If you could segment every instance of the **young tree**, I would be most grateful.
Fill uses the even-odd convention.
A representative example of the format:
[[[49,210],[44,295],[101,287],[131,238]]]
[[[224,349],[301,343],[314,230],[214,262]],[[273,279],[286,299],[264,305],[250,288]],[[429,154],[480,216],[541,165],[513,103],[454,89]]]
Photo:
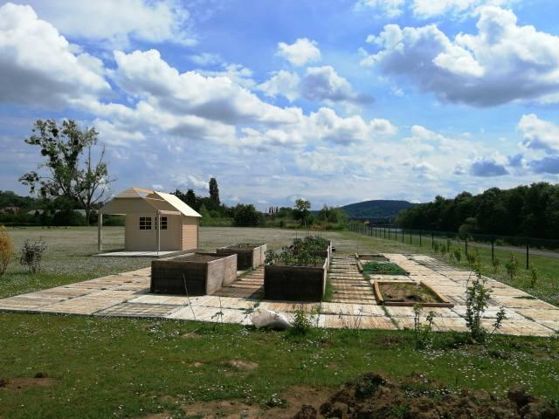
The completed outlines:
[[[85,209],[86,220],[89,224],[91,212],[96,203],[100,203],[111,181],[108,176],[108,169],[105,160],[105,149],[96,150],[98,132],[93,128],[81,130],[74,120],[64,120],[60,128],[54,120],[37,120],[34,124],[33,135],[25,140],[27,144],[40,147],[40,154],[47,160],[39,166],[38,171],[31,171],[26,173],[19,179],[21,183],[28,186],[31,193],[38,192],[42,198],[67,201],[71,205],[78,205]]]
[[[293,212],[296,219],[298,219],[301,223],[301,225],[306,225],[306,223],[309,217],[310,213],[311,204],[308,200],[302,199],[297,199],[295,203],[295,207]]]
[[[194,189],[188,189],[186,194],[184,200],[188,206],[189,205],[192,208],[196,209],[197,205],[197,198],[193,190]]]
[[[218,206],[220,205],[219,190],[218,186],[217,181],[216,179],[212,177],[209,182],[209,195],[211,200]]]

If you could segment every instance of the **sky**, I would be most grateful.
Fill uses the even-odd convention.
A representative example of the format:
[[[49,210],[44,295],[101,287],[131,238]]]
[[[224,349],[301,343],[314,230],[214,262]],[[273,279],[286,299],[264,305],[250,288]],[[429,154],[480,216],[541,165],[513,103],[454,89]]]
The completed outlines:
[[[310,200],[314,209],[372,199],[403,199],[415,202],[431,201],[438,194],[449,198],[463,191],[477,193],[494,186],[504,188],[541,181],[559,182],[559,1],[550,0],[133,0],[78,2],[71,0],[0,1],[0,189],[28,193],[18,177],[42,163],[37,149],[24,143],[37,119],[76,119],[83,128],[96,127],[114,181],[108,196],[134,185],[168,191],[191,189],[206,194],[209,177],[217,178],[224,203],[253,203],[260,209],[291,204],[300,197]]]

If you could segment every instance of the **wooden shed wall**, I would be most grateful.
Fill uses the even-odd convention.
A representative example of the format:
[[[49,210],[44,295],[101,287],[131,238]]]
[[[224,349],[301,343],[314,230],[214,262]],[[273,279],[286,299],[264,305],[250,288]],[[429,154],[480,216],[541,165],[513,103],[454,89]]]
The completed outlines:
[[[182,216],[182,250],[187,250],[194,249],[198,248],[199,236],[199,220],[198,218]]]

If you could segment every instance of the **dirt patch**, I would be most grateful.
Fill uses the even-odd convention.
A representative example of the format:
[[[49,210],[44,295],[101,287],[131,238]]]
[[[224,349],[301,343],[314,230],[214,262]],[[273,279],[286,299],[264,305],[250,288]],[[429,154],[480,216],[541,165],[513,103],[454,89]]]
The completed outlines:
[[[254,362],[237,359],[236,359],[225,362],[227,366],[232,367],[239,370],[253,370],[257,368],[258,364]]]
[[[377,374],[369,373],[345,385],[318,408],[309,403],[302,406],[294,417],[300,419],[310,419],[327,417],[348,418],[380,417],[385,418],[428,418],[451,417],[538,418],[557,418],[559,411],[550,403],[536,398],[520,388],[509,391],[508,397],[498,398],[489,392],[464,390],[457,392],[441,387],[419,375],[397,384]]]
[[[244,402],[235,400],[225,401],[201,402],[188,405],[183,407],[183,411],[187,417],[193,416],[204,418],[257,418],[268,418],[272,419],[287,418],[292,418],[298,413],[303,405],[312,405],[318,407],[326,400],[332,389],[323,389],[305,386],[296,386],[290,388],[278,395],[272,395],[271,399],[274,403],[268,403],[268,405],[248,404]],[[282,406],[269,407],[277,402]]]
[[[48,377],[43,373],[38,373],[32,378],[20,377],[16,378],[6,379],[0,379],[0,388],[4,388],[12,390],[24,390],[28,388],[37,387],[49,387],[53,386],[56,382],[56,380]]]
[[[408,303],[412,304],[419,303],[442,303],[433,292],[427,287],[421,284],[405,283],[386,283],[384,282],[379,284],[379,288],[385,302],[389,302]]]

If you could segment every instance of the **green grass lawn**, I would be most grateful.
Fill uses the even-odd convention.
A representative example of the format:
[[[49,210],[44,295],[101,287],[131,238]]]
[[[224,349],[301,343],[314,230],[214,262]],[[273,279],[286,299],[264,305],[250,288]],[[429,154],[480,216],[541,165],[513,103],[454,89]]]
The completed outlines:
[[[486,347],[464,344],[464,334],[436,334],[433,349],[416,352],[411,332],[397,331],[312,330],[311,335],[296,337],[286,332],[259,331],[236,325],[204,324],[195,322],[8,313],[0,313],[0,379],[24,383],[19,388],[9,385],[0,389],[0,417],[12,418],[63,417],[95,418],[118,417],[140,417],[161,411],[181,418],[181,407],[194,401],[233,399],[261,406],[274,397],[283,397],[295,386],[309,386],[332,389],[364,372],[374,371],[396,379],[418,372],[453,389],[484,388],[502,396],[508,387],[524,383],[534,394],[554,399],[559,393],[559,339],[495,336]],[[89,257],[95,252],[95,229],[59,229],[52,231],[24,230],[12,234],[19,245],[26,237],[41,234],[49,244],[43,272],[35,277],[23,273],[17,264],[13,264],[7,277],[0,279],[0,295],[7,295],[148,265],[146,260],[103,260]],[[268,241],[274,248],[286,243],[295,235],[291,230],[206,228],[201,231],[204,248],[242,241]],[[373,239],[348,232],[323,234],[334,240],[338,251],[386,252],[408,250],[400,244]],[[255,363],[253,369],[238,368],[229,364],[232,359]],[[109,240],[117,248],[122,238],[122,230],[114,229]],[[37,385],[32,378],[38,373],[48,376],[47,385]]]

